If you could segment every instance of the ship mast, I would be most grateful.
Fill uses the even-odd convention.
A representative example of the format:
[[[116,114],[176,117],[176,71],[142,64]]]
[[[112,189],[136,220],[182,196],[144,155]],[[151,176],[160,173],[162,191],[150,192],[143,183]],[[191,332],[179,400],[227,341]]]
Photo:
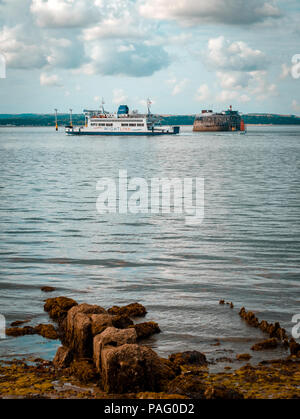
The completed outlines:
[[[152,114],[151,113],[151,107],[152,103],[150,99],[148,97],[147,102],[148,115]]]

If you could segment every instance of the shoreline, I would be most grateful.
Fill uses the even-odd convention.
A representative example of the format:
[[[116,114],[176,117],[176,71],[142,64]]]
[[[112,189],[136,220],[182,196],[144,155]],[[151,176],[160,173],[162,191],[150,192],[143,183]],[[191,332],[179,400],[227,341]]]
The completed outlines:
[[[47,361],[40,358],[0,359],[0,398],[88,398],[109,399],[113,398],[136,399],[174,399],[178,398],[199,399],[220,398],[224,399],[263,398],[300,398],[300,345],[288,338],[285,332],[278,323],[270,324],[263,320],[259,322],[254,313],[241,309],[239,314],[249,326],[261,328],[265,333],[275,337],[261,342],[262,348],[254,349],[255,345],[250,350],[263,350],[267,359],[253,363],[251,354],[238,354],[236,358],[244,364],[234,367],[231,359],[224,359],[226,365],[223,372],[212,372],[210,367],[214,363],[207,360],[205,355],[197,351],[187,351],[169,355],[168,359],[158,357],[156,353],[147,346],[143,346],[150,336],[160,332],[158,324],[150,321],[140,323],[131,319],[140,319],[147,314],[146,308],[137,303],[122,307],[114,306],[107,310],[101,307],[77,302],[65,297],[47,298],[44,309],[57,326],[49,325],[40,325],[34,328],[24,325],[22,321],[15,322],[15,326],[7,329],[9,336],[20,336],[37,333],[49,339],[59,338],[63,345],[59,348],[53,361]],[[291,356],[273,360],[268,357],[274,347],[280,344],[281,339],[284,344],[290,344]],[[121,376],[114,370],[116,361],[110,363],[110,356],[132,366],[124,368]],[[146,370],[139,368],[135,361],[136,357],[142,357],[140,362],[150,363]],[[135,375],[129,375],[137,368],[142,378],[133,383],[131,381]],[[233,308],[233,304],[220,300],[219,304]],[[122,374],[127,377],[124,384]],[[93,341],[94,350],[90,347]]]

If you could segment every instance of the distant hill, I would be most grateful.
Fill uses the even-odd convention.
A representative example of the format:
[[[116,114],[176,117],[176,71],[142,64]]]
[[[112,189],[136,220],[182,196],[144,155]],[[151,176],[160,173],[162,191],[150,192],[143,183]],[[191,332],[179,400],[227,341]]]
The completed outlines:
[[[0,114],[0,126],[54,126],[54,114]],[[243,115],[246,124],[277,125],[300,125],[300,117],[293,115],[262,114],[256,114],[252,113]],[[193,125],[195,115],[163,115],[162,125]],[[69,114],[58,114],[58,123],[61,127],[69,124]],[[73,114],[73,125],[84,125],[84,118],[83,114]]]

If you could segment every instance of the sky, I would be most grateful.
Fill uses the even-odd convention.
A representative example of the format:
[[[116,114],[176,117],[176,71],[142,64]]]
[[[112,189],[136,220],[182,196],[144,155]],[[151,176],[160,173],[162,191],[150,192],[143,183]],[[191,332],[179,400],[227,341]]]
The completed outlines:
[[[242,113],[261,112],[300,115],[300,0],[75,0],[0,0],[0,113],[52,113],[55,107],[63,114],[71,109],[78,114],[84,109],[98,109],[103,99],[107,110],[115,111],[119,104],[128,104],[130,108],[145,111],[147,98],[152,99],[152,112],[164,114],[198,114],[202,109],[225,110],[231,105]]]

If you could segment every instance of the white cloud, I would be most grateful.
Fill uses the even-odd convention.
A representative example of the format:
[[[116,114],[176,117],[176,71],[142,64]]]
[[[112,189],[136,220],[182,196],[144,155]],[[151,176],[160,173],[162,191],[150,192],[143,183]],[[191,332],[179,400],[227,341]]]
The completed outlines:
[[[125,93],[123,89],[114,89],[113,92],[113,97],[112,101],[113,103],[118,105],[126,103],[128,98]]]
[[[120,18],[111,17],[104,19],[96,25],[89,28],[83,30],[83,39],[86,41],[91,41],[99,39],[123,39],[132,40],[143,39],[147,37],[147,34],[145,30],[141,25],[139,21],[137,21],[128,12]]]
[[[176,77],[172,77],[174,78],[167,80],[167,83],[171,85],[172,87],[172,95],[174,96],[184,91],[185,88],[189,81],[189,79],[185,78],[181,80],[177,80]]]
[[[14,27],[10,27],[4,26],[0,34],[0,40],[1,50],[5,53],[7,66],[11,68],[26,69],[37,68],[41,68],[47,63],[45,51],[42,45],[38,44],[34,40],[27,36],[25,28],[21,25],[17,25]]]
[[[209,88],[207,84],[203,84],[198,88],[196,93],[195,98],[197,101],[204,102],[210,99],[211,97],[211,93]]]
[[[240,41],[233,42],[231,43],[222,36],[210,39],[208,43],[208,52],[207,61],[210,65],[219,69],[238,71],[254,71],[262,69],[266,67],[268,63],[266,55],[261,51],[257,49],[253,49],[244,42]]]
[[[276,1],[270,0],[247,0],[247,2],[240,0],[171,0],[144,0],[140,7],[140,12],[142,16],[149,18],[164,20],[174,20],[184,25],[197,25],[201,23],[221,23],[235,25],[251,24],[261,22],[269,18],[277,18],[281,16],[281,12],[276,5]]]
[[[32,0],[31,6],[30,8],[31,12],[35,18],[37,23],[40,27],[59,28],[66,28],[83,27],[91,24],[100,18],[100,13],[93,0],[85,1],[87,0]]]
[[[268,83],[268,75],[266,69],[269,63],[265,54],[260,50],[251,48],[244,42],[240,41],[230,42],[222,36],[217,38],[213,38],[208,41],[208,52],[205,60],[209,67],[216,71],[217,82],[221,89],[220,93],[217,96],[217,101],[222,102],[229,102],[235,100],[245,103],[250,101],[252,96],[261,101],[277,94],[277,85]]]
[[[222,90],[217,97],[217,101],[220,102],[224,102],[228,103],[232,101],[240,102],[243,103],[248,102],[252,99],[246,94],[241,94],[241,93],[237,91],[227,90]]]
[[[54,74],[52,75],[50,75],[46,73],[41,73],[40,78],[40,84],[43,85],[41,86],[62,87],[62,85],[58,76]]]

